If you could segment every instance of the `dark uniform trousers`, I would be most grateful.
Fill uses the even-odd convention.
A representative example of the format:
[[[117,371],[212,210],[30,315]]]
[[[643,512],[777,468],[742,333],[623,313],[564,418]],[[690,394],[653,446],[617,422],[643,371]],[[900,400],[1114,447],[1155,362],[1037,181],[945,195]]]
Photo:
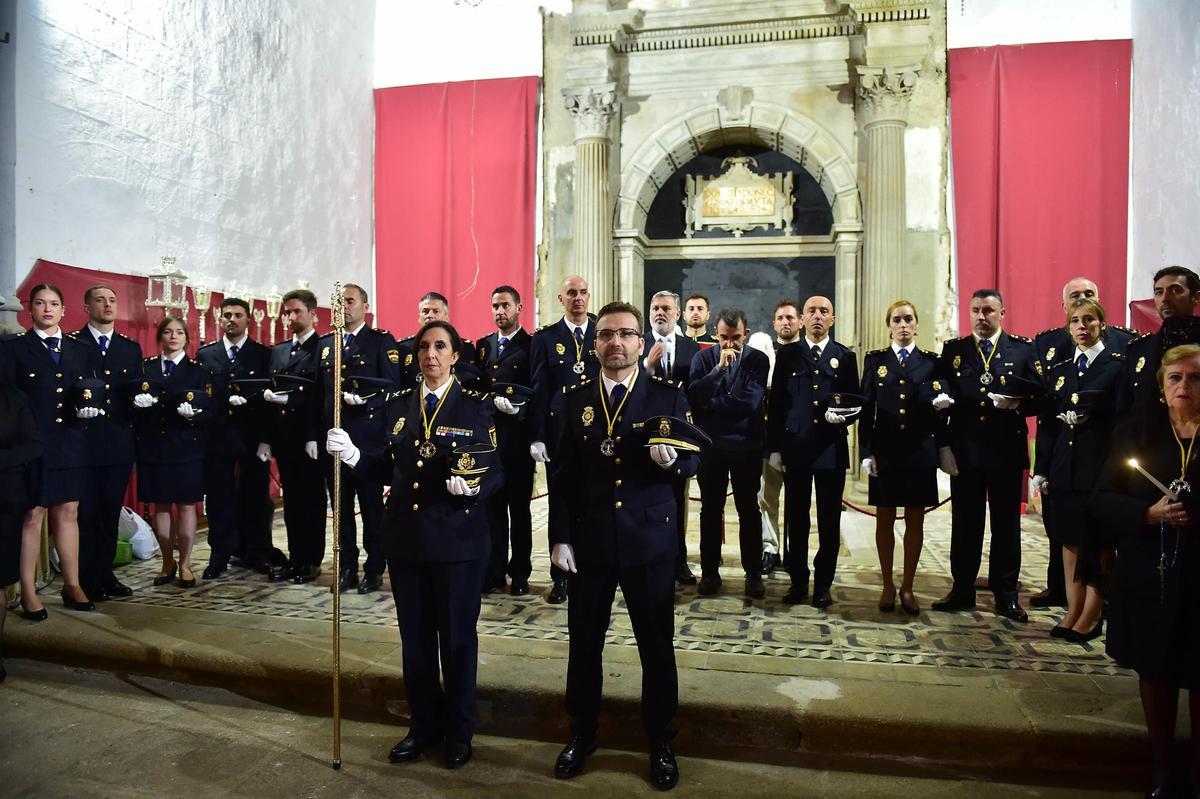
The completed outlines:
[[[531,500],[534,480],[534,462],[529,455],[527,437],[516,422],[510,423],[498,412],[496,421],[500,459],[505,477],[505,487],[487,500],[487,510],[492,546],[488,574],[498,583],[503,580],[505,572],[514,580],[528,580],[531,572],[532,538]],[[506,562],[511,539],[511,554]]]
[[[597,728],[603,681],[602,653],[616,588],[620,586],[637,642],[643,672],[641,705],[645,729],[650,741],[670,741],[675,734],[674,717],[679,702],[674,651],[674,578],[677,550],[673,482],[695,474],[700,460],[694,453],[680,451],[671,471],[661,470],[639,440],[640,421],[659,415],[691,418],[686,399],[676,385],[642,373],[637,377],[613,430],[615,449],[613,456],[602,455],[603,423],[597,424],[602,381],[585,381],[578,389],[566,391],[553,490],[560,492],[560,501],[551,508],[550,543],[573,545],[578,572],[570,576],[568,619],[570,638],[566,701],[573,736],[594,737]]]
[[[700,542],[702,573],[706,575],[716,575],[720,564],[723,532],[723,518],[727,488],[732,481],[734,501],[739,521],[739,539],[742,567],[746,575],[757,575],[761,573],[762,550],[762,515],[758,509],[757,496],[762,476],[762,454],[760,449],[736,450],[723,450],[712,447],[706,451],[701,461],[697,479],[702,501],[700,513]],[[684,513],[688,506],[682,505]]]
[[[358,536],[354,500],[357,496],[363,527],[362,546],[367,555],[363,568],[367,574],[381,575],[386,565],[383,546],[382,531],[384,512],[383,485],[370,475],[343,469],[341,483],[341,516],[339,530],[341,570],[357,572],[360,552],[357,542]],[[326,480],[331,500],[333,495],[332,458],[322,456],[325,466]]]
[[[997,596],[1015,596],[1020,564],[1020,506],[1022,490],[1023,472],[1012,468],[984,469],[959,465],[959,476],[951,478],[952,511],[951,562],[954,590],[966,596],[973,595],[975,581],[981,565],[986,509],[990,509],[991,539],[989,554],[989,585]]]
[[[305,440],[288,438],[281,441],[273,448],[285,499],[283,510],[287,533],[289,562],[295,568],[321,565],[326,549],[325,534],[327,510],[327,498],[321,461],[309,458],[304,449]]]
[[[840,546],[841,501],[845,486],[846,474],[845,469],[826,469],[808,470],[798,465],[788,467],[784,474],[787,559],[787,568],[792,584],[807,586],[810,574],[808,559],[812,494],[815,486],[817,506],[818,551],[813,560],[814,586],[815,591],[827,590],[833,582]]]

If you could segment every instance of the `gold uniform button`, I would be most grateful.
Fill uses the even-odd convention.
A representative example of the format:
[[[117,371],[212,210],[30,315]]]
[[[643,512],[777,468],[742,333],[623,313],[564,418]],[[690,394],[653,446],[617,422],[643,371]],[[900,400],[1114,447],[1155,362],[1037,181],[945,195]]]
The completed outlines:
[[[63,391],[63,387],[60,386],[55,389],[56,393],[62,393]]]
[[[903,409],[903,408],[899,410],[899,414],[901,415],[905,415],[906,413],[906,409]]]
[[[984,416],[980,416],[979,419],[982,422],[986,421],[986,417]]]
[[[56,373],[55,377],[61,379],[63,376],[63,374],[61,373]]]
[[[424,464],[423,465],[423,461],[418,460],[416,463],[417,468],[422,468]]]
[[[904,430],[906,429],[906,425],[904,424],[900,424],[899,429],[903,431]]]
[[[622,480],[618,479],[616,480],[615,481],[615,486],[618,487],[622,486]]]
[[[898,381],[900,385],[905,385],[905,380],[903,379],[901,379]]]
[[[819,405],[819,401],[815,400],[811,403],[814,407],[818,407]]]
[[[111,371],[105,368],[104,373],[106,376],[111,375]]]
[[[669,523],[670,521],[670,517],[668,516],[664,519],[665,523]]]
[[[621,460],[620,458],[616,458],[615,457],[614,462],[616,465],[620,465],[621,464]]]
[[[980,393],[986,393],[986,387],[982,386],[979,388]]]
[[[56,408],[60,409],[63,407],[63,403],[61,402],[60,402],[56,404]]]
[[[415,503],[411,506],[413,511],[418,511],[419,509],[419,505]]]
[[[618,500],[618,501],[615,502],[615,508],[620,509],[622,506],[622,502]]]
[[[986,407],[986,402],[984,401],[980,401],[980,407]]]
[[[412,489],[415,490],[419,489],[419,484],[418,482],[414,482],[413,484],[412,482]]]
[[[899,399],[903,400],[906,399],[906,395],[904,393],[900,393],[902,394],[899,394]]]
[[[64,421],[63,420],[61,417],[55,419],[55,423],[60,424]]]

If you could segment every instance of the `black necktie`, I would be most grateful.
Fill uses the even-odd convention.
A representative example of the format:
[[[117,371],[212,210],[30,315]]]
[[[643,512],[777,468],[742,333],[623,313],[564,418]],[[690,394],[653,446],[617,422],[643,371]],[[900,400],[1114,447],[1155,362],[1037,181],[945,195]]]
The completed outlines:
[[[232,345],[229,350],[229,357],[231,362],[236,362],[237,358],[238,349],[239,349],[237,345]]]
[[[626,386],[622,383],[619,383],[612,388],[610,396],[610,405],[614,412],[619,407],[627,392]]]
[[[1077,364],[1079,375],[1081,376],[1088,370],[1088,360],[1086,354],[1082,353],[1077,357]]]
[[[61,360],[60,340],[56,337],[47,337],[43,339],[45,345],[48,349],[56,365],[60,364]]]
[[[984,358],[988,358],[992,351],[993,346],[990,339],[982,339],[979,344],[980,351]]]
[[[821,348],[818,346],[814,346],[811,351],[814,362],[819,362],[821,355]]]
[[[582,347],[584,342],[584,336],[582,328],[575,328],[574,335],[576,342],[578,347]]]
[[[428,421],[432,419],[439,400],[436,394],[429,392],[425,398],[425,404],[426,420]]]
[[[175,369],[176,365],[174,361],[168,359],[164,361],[163,367],[165,376],[170,377]]]
[[[349,349],[354,338],[355,334],[351,333],[346,333],[344,339],[344,349],[347,350]]]
[[[98,340],[100,349],[102,354],[106,354],[108,345],[108,336],[104,335],[101,335]]]

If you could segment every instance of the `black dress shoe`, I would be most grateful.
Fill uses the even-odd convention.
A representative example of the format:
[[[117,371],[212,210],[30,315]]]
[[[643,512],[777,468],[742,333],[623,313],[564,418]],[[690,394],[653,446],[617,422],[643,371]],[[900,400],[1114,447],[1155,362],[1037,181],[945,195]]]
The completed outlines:
[[[934,611],[951,612],[971,610],[975,610],[976,606],[976,602],[974,597],[957,594],[952,591],[943,598],[939,600],[934,601],[931,606]]]
[[[48,611],[44,606],[40,609],[35,611],[29,611],[22,608],[22,617],[26,620],[32,622],[40,622],[48,619]]]
[[[747,596],[753,599],[761,599],[765,597],[766,590],[763,581],[760,576],[754,575],[746,577],[745,584],[745,592]]]
[[[1013,621],[1023,623],[1028,621],[1028,616],[1025,610],[1021,607],[1016,599],[996,599],[995,611],[996,614],[1009,619]]]
[[[905,614],[916,616],[920,614],[921,610],[920,606],[914,594],[910,591],[900,590],[899,595],[901,607]]]
[[[357,572],[349,570],[341,570],[337,584],[337,589],[339,593],[344,593],[357,587],[359,583]]]
[[[104,589],[111,598],[125,598],[133,595],[133,590],[129,587],[117,580],[105,584]]]
[[[445,743],[443,750],[443,762],[446,768],[452,770],[460,768],[467,764],[471,760],[473,753],[472,745],[469,743]]]
[[[212,580],[217,578],[228,569],[227,564],[215,562],[210,562],[201,573],[204,580]]]
[[[437,742],[425,742],[410,733],[390,750],[388,758],[390,763],[395,764],[409,762],[418,759],[426,747]]]
[[[778,553],[764,552],[761,561],[761,568],[762,574],[768,575],[773,573],[779,564],[779,558]]]
[[[688,565],[685,563],[678,566],[675,577],[675,579],[679,584],[689,586],[697,584],[697,579],[690,569]]]
[[[292,582],[296,584],[302,584],[314,581],[321,575],[321,570],[319,566],[297,567],[293,572]]]
[[[669,790],[677,785],[679,777],[679,772],[675,757],[669,743],[661,742],[652,745],[650,755],[650,775],[649,780],[652,786],[659,790]]]
[[[700,595],[709,596],[717,594],[721,586],[721,577],[714,575],[703,575],[699,582],[699,585],[697,590]]]
[[[295,568],[285,565],[273,565],[267,576],[269,582],[283,582],[292,580],[296,572]]]
[[[581,773],[587,758],[596,751],[595,739],[576,737],[571,738],[568,743],[555,759],[554,776],[559,779],[568,779],[576,776]]]
[[[108,601],[111,597],[104,588],[98,585],[82,586],[83,591],[90,601],[94,603],[99,602]]]
[[[95,605],[91,600],[78,601],[71,598],[64,590],[60,595],[64,606],[68,609],[83,612],[91,612],[96,610]]]
[[[552,604],[560,604],[566,601],[568,597],[567,578],[561,578],[553,580],[553,585],[551,590],[547,596],[547,601]]]
[[[167,585],[173,581],[175,577],[178,565],[173,563],[169,571],[162,572],[153,579],[152,584],[157,587]]]
[[[528,580],[515,578],[511,581],[510,590],[510,594],[514,596],[523,596],[529,593]]]
[[[1092,630],[1086,633],[1082,633],[1072,629],[1067,629],[1062,637],[1067,641],[1078,644],[1083,644],[1100,637],[1103,633],[1103,618],[1096,623]]]
[[[357,590],[358,594],[365,594],[380,590],[382,586],[382,581],[380,575],[368,572],[365,573],[362,581]]]
[[[1064,607],[1068,604],[1065,594],[1051,592],[1050,588],[1030,596],[1029,605],[1035,608]]]
[[[816,589],[813,594],[812,603],[813,608],[822,609],[828,608],[833,602],[830,591],[827,589]]]
[[[783,603],[791,605],[804,603],[808,598],[808,589],[807,584],[803,585],[793,584],[781,599]]]
[[[1066,638],[1068,633],[1072,632],[1071,628],[1056,624],[1051,630],[1048,637],[1055,638]]]

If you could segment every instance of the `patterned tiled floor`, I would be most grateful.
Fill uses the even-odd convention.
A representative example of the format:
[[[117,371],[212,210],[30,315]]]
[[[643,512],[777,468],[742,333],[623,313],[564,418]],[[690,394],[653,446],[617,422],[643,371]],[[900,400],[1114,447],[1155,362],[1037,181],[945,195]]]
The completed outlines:
[[[768,598],[754,602],[743,597],[740,568],[723,567],[724,590],[715,597],[699,597],[693,587],[677,591],[676,646],[682,666],[788,674],[820,673],[926,682],[989,681],[995,684],[1061,684],[1073,690],[1100,691],[1131,681],[1110,679],[1123,673],[1104,655],[1102,639],[1082,647],[1048,638],[1048,630],[1060,614],[1032,611],[1029,624],[1016,624],[990,613],[990,596],[981,589],[979,610],[972,613],[932,613],[927,607],[949,588],[949,511],[946,507],[929,516],[916,593],[925,610],[917,617],[878,611],[879,570],[874,549],[874,520],[851,510],[843,514],[843,546],[834,592],[835,604],[826,611],[781,604],[788,580],[782,571],[767,580]],[[215,581],[202,581],[194,590],[150,586],[158,567],[158,558],[123,568],[120,577],[137,590],[130,602],[288,618],[324,620],[331,617],[330,553],[322,579],[315,585],[270,584],[261,576],[235,567]],[[546,499],[534,501],[535,553],[533,593],[521,598],[498,592],[484,598],[480,622],[482,645],[503,645],[506,651],[531,651],[537,641],[561,644],[567,640],[566,606],[545,603],[548,561],[545,551]],[[386,589],[369,596],[349,594],[342,598],[342,618],[345,623],[377,626],[395,635],[394,605]],[[1046,542],[1038,516],[1023,517],[1023,585],[1026,592],[1039,590],[1045,575]],[[633,637],[627,614],[615,611],[608,638],[618,657],[636,659]],[[730,501],[724,562],[738,564],[736,524]],[[698,571],[698,503],[693,503],[688,535],[694,571]],[[207,547],[201,540],[194,561],[198,573],[208,559]],[[276,513],[276,544],[286,549],[281,513]],[[1054,675],[1075,675],[1076,680],[1056,679]]]

